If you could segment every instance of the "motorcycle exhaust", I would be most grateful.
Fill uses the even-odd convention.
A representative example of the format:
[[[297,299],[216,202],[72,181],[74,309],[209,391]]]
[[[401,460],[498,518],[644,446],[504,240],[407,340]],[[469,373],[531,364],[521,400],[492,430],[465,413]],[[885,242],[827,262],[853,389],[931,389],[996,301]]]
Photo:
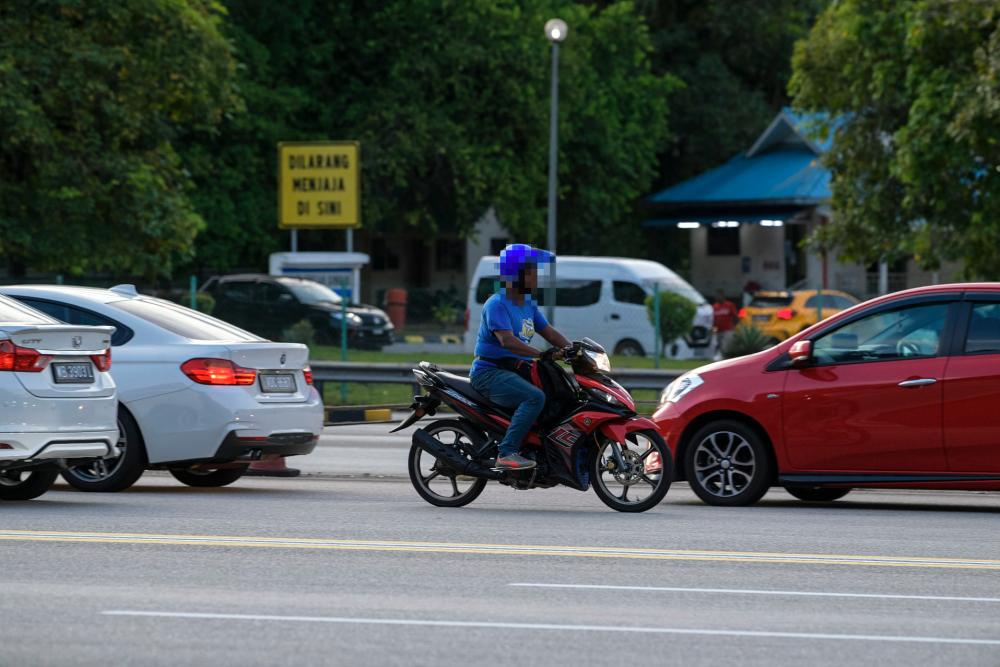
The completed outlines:
[[[494,480],[499,479],[498,473],[477,463],[470,461],[460,454],[453,448],[443,444],[428,434],[422,429],[418,429],[413,433],[412,442],[428,453],[436,458],[445,460],[450,466],[460,473],[472,476]]]

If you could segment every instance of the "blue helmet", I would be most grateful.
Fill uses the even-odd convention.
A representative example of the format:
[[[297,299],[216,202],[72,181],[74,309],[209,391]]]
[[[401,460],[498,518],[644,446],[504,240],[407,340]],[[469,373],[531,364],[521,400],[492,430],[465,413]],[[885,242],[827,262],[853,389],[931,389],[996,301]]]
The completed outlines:
[[[521,270],[527,266],[555,262],[555,256],[552,252],[534,248],[526,244],[508,244],[500,254],[499,271],[503,279],[515,281],[519,279]]]

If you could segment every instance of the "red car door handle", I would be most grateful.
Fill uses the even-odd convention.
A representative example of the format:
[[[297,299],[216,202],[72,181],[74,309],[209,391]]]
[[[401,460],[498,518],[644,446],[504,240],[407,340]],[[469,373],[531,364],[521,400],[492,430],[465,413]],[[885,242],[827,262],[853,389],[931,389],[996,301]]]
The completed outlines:
[[[937,380],[933,378],[921,378],[917,379],[913,379],[900,382],[898,384],[899,387],[909,388],[910,387],[918,387],[933,384],[937,382]]]

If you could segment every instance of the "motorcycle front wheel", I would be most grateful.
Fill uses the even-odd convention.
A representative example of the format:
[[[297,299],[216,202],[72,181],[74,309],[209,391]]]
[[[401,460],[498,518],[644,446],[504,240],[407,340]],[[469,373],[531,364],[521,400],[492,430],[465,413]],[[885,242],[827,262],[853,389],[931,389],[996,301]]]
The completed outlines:
[[[460,507],[472,502],[483,492],[488,480],[462,475],[448,465],[446,461],[438,459],[421,448],[416,444],[412,444],[409,456],[409,474],[412,484],[419,495],[430,504],[441,507]],[[476,436],[467,425],[457,420],[438,420],[423,428],[426,433],[444,445],[469,451],[473,446]]]
[[[663,498],[669,489],[673,475],[671,454],[660,434],[652,429],[629,433],[621,444],[600,437],[598,450],[591,463],[591,475],[594,491],[603,502],[613,509],[623,512],[642,512],[656,506]],[[616,446],[620,449],[624,469],[618,465],[613,451]]]

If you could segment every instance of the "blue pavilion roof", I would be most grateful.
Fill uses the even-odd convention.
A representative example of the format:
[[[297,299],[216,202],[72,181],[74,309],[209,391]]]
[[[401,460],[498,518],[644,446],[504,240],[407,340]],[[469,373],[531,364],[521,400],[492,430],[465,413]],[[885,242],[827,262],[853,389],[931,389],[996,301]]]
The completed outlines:
[[[816,205],[830,199],[830,171],[820,162],[821,155],[829,148],[830,140],[815,142],[808,133],[809,126],[820,117],[799,115],[785,108],[746,152],[737,155],[722,165],[649,196],[646,203],[657,213],[645,224],[655,226],[673,224],[682,219],[693,219],[691,214],[701,211],[700,217],[711,217],[716,213],[731,220],[737,211],[742,217],[753,218],[756,213]]]

